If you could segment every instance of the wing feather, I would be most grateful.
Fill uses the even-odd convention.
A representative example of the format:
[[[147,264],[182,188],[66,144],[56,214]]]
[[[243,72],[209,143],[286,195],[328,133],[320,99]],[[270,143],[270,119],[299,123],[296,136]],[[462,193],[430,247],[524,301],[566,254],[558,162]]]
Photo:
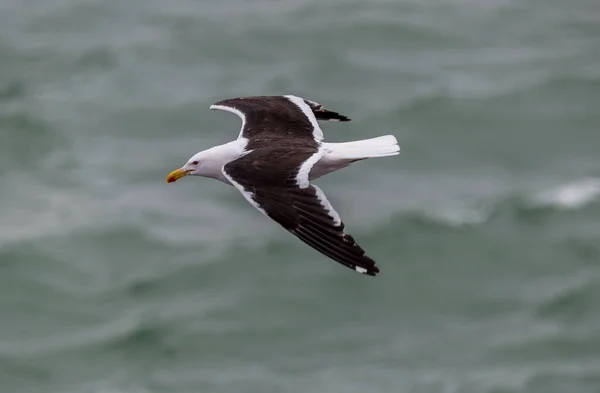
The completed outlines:
[[[242,125],[238,138],[247,138],[254,144],[253,148],[260,146],[266,146],[278,140],[291,138],[311,140],[318,144],[324,139],[323,132],[318,124],[318,120],[338,121],[351,121],[348,117],[327,109],[322,104],[293,95],[284,95],[282,96],[255,96],[231,98],[219,101],[211,105],[209,109],[227,111],[236,115],[241,119]]]
[[[305,181],[296,181],[299,174],[299,168],[315,154],[320,154],[312,150],[291,150],[287,148],[289,160],[278,162],[274,166],[269,157],[281,157],[280,151],[287,147],[273,147],[255,150],[223,166],[223,173],[252,205],[311,247],[339,263],[360,273],[373,276],[380,272],[375,263],[355,241],[352,236],[345,233],[345,226],[321,189]],[[298,184],[307,184],[303,188]]]

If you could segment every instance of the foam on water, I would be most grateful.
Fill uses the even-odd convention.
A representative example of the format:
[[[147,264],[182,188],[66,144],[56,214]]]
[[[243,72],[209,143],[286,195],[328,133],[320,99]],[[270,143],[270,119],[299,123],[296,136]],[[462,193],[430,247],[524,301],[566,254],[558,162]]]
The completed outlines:
[[[493,212],[493,208],[482,206],[459,206],[443,209],[432,209],[426,213],[427,217],[453,227],[472,226],[480,225],[486,222],[491,216]]]
[[[540,192],[529,198],[532,205],[540,207],[553,207],[558,209],[573,210],[580,209],[596,201],[600,198],[600,179],[596,178],[586,178],[566,183]]]

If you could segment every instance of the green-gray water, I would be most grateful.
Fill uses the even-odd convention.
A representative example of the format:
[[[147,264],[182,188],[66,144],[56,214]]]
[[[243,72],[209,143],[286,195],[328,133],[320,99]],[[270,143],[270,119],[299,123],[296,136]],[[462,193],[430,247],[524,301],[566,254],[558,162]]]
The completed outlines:
[[[423,393],[597,393],[600,389],[600,8],[595,0],[475,0],[281,1],[5,0],[0,3],[0,389],[1,393],[392,392]],[[348,230],[379,264],[382,273],[375,278],[359,275],[316,253],[260,214],[233,188],[213,180],[190,177],[168,185],[164,177],[198,151],[236,138],[240,123],[234,115],[210,111],[208,105],[223,98],[262,94],[298,94],[351,117],[352,123],[322,124],[327,140],[340,142],[394,133],[402,148],[400,156],[361,162],[317,181],[344,219]]]

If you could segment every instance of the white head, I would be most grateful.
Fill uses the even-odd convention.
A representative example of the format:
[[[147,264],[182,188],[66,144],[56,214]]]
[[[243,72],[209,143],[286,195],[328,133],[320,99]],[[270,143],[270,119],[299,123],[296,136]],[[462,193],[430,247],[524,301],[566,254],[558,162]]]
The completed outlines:
[[[197,153],[189,159],[184,166],[170,173],[166,179],[167,183],[171,183],[187,175],[208,177],[227,182],[222,172],[223,165],[239,156],[239,150],[233,144],[224,144]]]
[[[188,175],[192,175],[201,176],[201,171],[203,160],[203,152],[199,152],[190,158],[185,165],[169,174],[165,180],[169,183],[174,182],[179,179],[183,177]]]

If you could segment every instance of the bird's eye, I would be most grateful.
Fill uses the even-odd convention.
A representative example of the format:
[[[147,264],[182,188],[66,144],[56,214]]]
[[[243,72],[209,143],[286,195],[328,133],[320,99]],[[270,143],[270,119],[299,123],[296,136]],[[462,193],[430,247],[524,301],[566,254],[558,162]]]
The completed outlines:
[[[193,160],[192,165],[198,165],[199,162],[198,161],[194,161]]]

